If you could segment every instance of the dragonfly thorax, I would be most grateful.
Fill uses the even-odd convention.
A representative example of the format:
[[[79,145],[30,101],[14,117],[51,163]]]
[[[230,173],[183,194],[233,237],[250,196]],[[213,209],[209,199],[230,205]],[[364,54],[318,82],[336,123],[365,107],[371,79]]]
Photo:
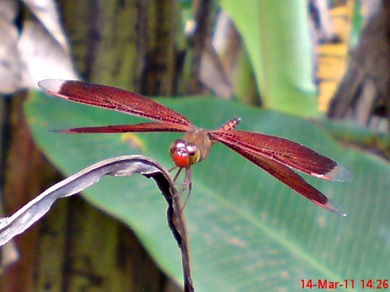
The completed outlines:
[[[191,142],[188,142],[182,139],[178,139],[171,144],[170,149],[170,155],[172,159],[176,165],[177,166],[181,168],[187,168],[191,165],[196,163],[200,161],[200,151],[195,143]]]

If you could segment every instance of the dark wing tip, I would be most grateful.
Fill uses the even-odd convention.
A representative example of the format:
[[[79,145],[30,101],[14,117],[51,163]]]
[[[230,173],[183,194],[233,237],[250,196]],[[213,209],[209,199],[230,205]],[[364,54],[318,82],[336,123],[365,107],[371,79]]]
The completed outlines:
[[[351,173],[344,167],[340,165],[337,165],[337,166],[327,173],[325,175],[326,178],[331,180],[338,181],[347,181],[351,179],[352,177]]]
[[[79,132],[72,130],[74,129],[53,129],[48,131],[55,133],[68,134],[74,134]]]
[[[340,216],[345,217],[347,216],[347,213],[346,213],[340,208],[330,200],[328,200],[325,204],[321,204],[320,206]]]
[[[48,92],[53,92],[57,93],[61,91],[61,88],[66,81],[67,80],[53,79],[45,79],[38,82],[38,85],[43,91]]]

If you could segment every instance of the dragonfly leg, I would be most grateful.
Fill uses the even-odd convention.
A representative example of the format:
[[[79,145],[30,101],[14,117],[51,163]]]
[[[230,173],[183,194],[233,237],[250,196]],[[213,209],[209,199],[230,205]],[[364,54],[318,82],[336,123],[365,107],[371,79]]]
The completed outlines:
[[[183,182],[184,187],[183,190],[183,192],[188,185],[188,192],[183,204],[183,211],[189,199],[192,189],[192,179],[191,170],[190,168],[186,168],[184,181]]]
[[[177,172],[175,174],[173,178],[173,182],[177,185],[180,185],[181,187],[180,191],[179,191],[175,194],[181,197],[184,192],[188,189],[188,192],[184,201],[183,208],[184,209],[189,199],[192,189],[192,182],[191,169],[189,168],[185,168],[185,172],[184,181],[180,183],[177,183],[177,180],[181,173],[183,169],[184,168],[179,168]],[[170,172],[176,169],[177,168],[176,166],[169,170]]]

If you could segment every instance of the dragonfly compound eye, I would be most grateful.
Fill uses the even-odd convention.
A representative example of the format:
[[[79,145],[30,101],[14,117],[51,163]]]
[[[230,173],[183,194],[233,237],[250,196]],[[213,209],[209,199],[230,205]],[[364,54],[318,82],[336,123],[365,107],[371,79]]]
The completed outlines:
[[[200,151],[197,146],[193,143],[191,142],[187,142],[185,146],[185,148],[189,156],[189,158],[190,164],[194,164],[198,162],[199,162],[200,158]]]
[[[199,162],[200,158],[200,152],[198,148],[194,143],[190,142],[186,142],[185,140],[180,139],[173,142],[170,147],[170,155],[175,164],[179,167],[184,168],[188,167],[192,164]]]

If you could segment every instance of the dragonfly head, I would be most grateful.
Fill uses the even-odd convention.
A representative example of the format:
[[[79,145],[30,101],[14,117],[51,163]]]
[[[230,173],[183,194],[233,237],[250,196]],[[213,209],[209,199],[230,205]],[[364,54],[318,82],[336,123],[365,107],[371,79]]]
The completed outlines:
[[[200,151],[196,144],[192,142],[188,142],[182,139],[178,139],[171,144],[170,149],[170,155],[172,159],[176,165],[177,166],[181,168],[187,168],[191,165],[196,163],[200,161],[201,156]]]

